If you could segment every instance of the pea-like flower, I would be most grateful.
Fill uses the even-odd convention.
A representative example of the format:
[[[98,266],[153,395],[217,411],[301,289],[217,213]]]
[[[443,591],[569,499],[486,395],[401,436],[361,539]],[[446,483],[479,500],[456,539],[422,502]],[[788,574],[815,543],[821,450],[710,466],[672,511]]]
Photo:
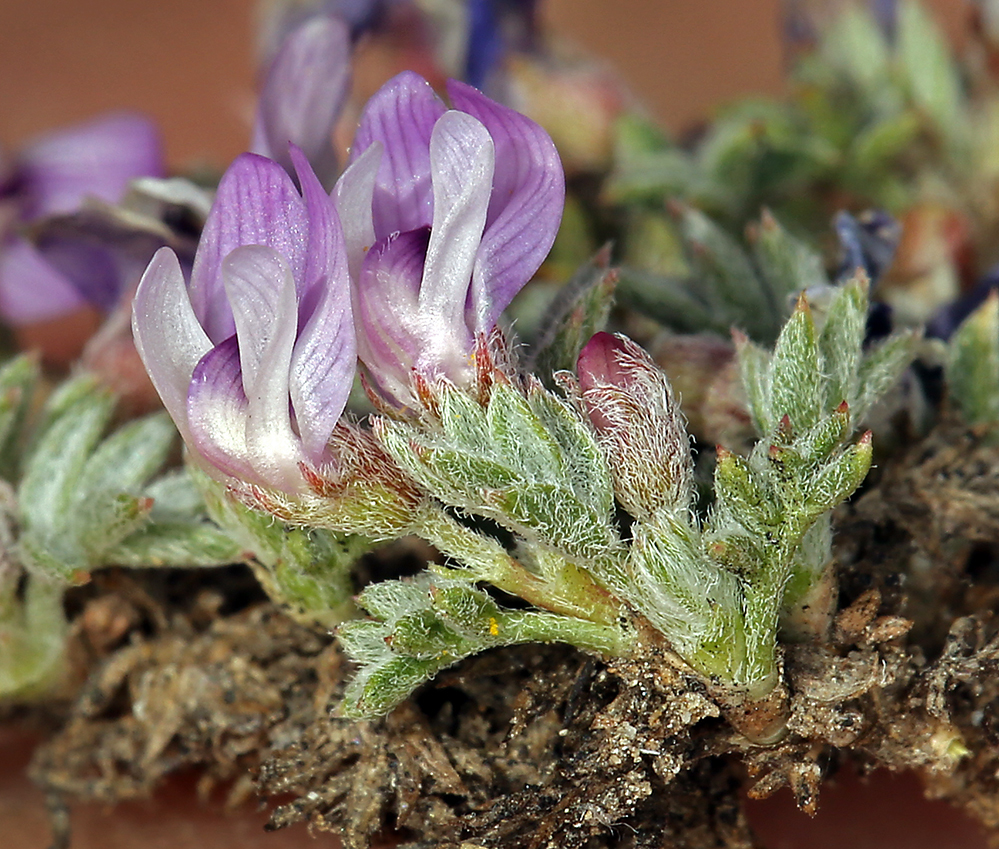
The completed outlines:
[[[163,153],[157,128],[141,115],[115,113],[46,135],[25,148],[14,160],[8,173],[0,166],[0,312],[11,324],[20,325],[55,318],[91,302],[102,309],[111,309],[128,281],[101,278],[100,286],[84,287],[49,262],[34,245],[16,233],[20,226],[31,224],[46,216],[75,212],[87,197],[113,203],[119,201],[131,181],[143,176],[160,176],[163,171]],[[3,223],[9,216],[9,233]]]
[[[351,314],[348,272],[341,228],[333,205],[300,150],[292,148],[291,156],[302,190],[301,195],[282,166],[256,154],[240,155],[222,178],[197,251],[189,286],[176,256],[168,247],[156,253],[139,286],[133,309],[133,329],[137,348],[156,388],[196,459],[213,475],[293,493],[306,489],[302,468],[321,468],[334,462],[326,444],[345,406],[357,360]]]
[[[477,338],[491,332],[501,312],[541,265],[555,239],[564,203],[564,176],[556,149],[547,133],[530,119],[494,102],[464,83],[451,81],[447,89],[454,108],[449,110],[420,75],[407,71],[390,80],[369,102],[362,115],[347,168],[333,192],[344,228],[352,279],[359,356],[378,390],[391,402],[415,407],[412,385],[413,370],[428,378],[446,377],[459,385],[471,385],[474,373],[472,356]]]

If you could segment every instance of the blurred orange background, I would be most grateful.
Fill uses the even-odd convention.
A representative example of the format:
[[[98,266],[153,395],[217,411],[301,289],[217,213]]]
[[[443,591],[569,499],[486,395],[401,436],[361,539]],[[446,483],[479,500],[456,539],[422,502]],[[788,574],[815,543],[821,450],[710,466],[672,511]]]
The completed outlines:
[[[173,0],[164,3],[123,0],[1,0],[0,5],[0,146],[9,150],[40,131],[87,118],[103,110],[126,107],[146,111],[162,125],[171,162],[176,168],[200,161],[222,166],[246,147],[253,104],[253,36],[255,0]],[[778,20],[781,0],[541,0],[548,24],[616,67],[650,109],[672,129],[681,129],[726,101],[747,93],[780,91],[782,62]],[[967,0],[935,0],[930,4],[951,35],[959,32],[968,8]]]
[[[0,149],[14,149],[35,134],[115,108],[141,109],[163,127],[169,159],[174,168],[204,163],[221,167],[246,147],[254,100],[253,31],[255,0],[0,0]],[[646,105],[672,130],[681,131],[725,102],[750,93],[779,93],[782,65],[779,25],[780,0],[543,0],[548,25],[614,65]],[[756,823],[771,848],[828,845],[876,845],[884,849],[914,848],[921,833],[927,846],[984,846],[976,828],[947,808],[923,803],[912,781],[895,785],[883,778],[864,789],[845,781],[849,800],[837,808],[835,787],[829,792],[826,813],[811,823],[782,796],[756,809]],[[110,818],[96,805],[77,809],[78,847],[183,846],[284,846],[335,846],[329,837],[313,843],[303,829],[268,837],[259,830],[264,817],[250,813],[229,821],[217,808],[201,809],[182,779],[149,805],[131,805]],[[41,795],[20,772],[28,755],[28,739],[16,731],[0,737],[0,760],[14,769],[0,778],[0,842],[9,849],[41,845],[46,828]],[[958,39],[969,5],[965,0],[933,0],[930,5],[949,34]],[[873,816],[888,832],[872,833],[868,820],[856,818],[858,795],[874,803]],[[160,844],[136,823],[150,820],[165,842]],[[833,825],[838,821],[861,828],[847,837]]]

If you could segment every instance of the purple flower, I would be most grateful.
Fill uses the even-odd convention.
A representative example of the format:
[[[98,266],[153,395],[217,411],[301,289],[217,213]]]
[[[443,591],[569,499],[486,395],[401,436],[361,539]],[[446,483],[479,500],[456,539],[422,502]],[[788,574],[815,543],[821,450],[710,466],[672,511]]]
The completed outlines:
[[[415,407],[412,386],[413,370],[428,378],[446,377],[459,385],[470,385],[474,373],[473,354],[476,338],[490,333],[501,312],[541,265],[554,240],[562,213],[565,188],[562,167],[552,140],[537,124],[462,83],[451,80],[447,89],[454,108],[449,111],[423,78],[406,71],[387,83],[368,103],[362,115],[348,166],[333,192],[344,228],[352,279],[359,356],[379,390],[396,403]]]
[[[138,350],[156,388],[192,452],[211,474],[293,493],[306,489],[302,466],[319,468],[333,463],[327,444],[345,405],[354,374],[356,353],[350,306],[349,281],[341,228],[333,205],[300,150],[292,149],[291,157],[302,191],[301,195],[281,165],[255,154],[240,155],[222,178],[197,251],[188,286],[175,253],[164,247],[155,255],[140,284],[133,307],[133,330]]]
[[[157,129],[145,118],[128,114],[113,114],[81,125],[44,136],[20,153],[0,193],[0,202],[13,206],[14,226],[27,224],[46,216],[73,212],[88,197],[113,203],[119,200],[131,180],[144,176],[160,176],[163,171],[162,149]],[[53,318],[71,311],[84,304],[87,299],[58,269],[53,266],[26,240],[13,233],[4,238],[0,232],[0,314],[16,325]]]
[[[302,149],[322,183],[332,185],[338,172],[338,163],[332,140],[332,133],[349,91],[351,50],[349,29],[343,21],[327,15],[316,15],[305,20],[285,37],[268,70],[262,87],[251,149],[280,163],[291,173],[292,165],[288,155],[289,142]]]

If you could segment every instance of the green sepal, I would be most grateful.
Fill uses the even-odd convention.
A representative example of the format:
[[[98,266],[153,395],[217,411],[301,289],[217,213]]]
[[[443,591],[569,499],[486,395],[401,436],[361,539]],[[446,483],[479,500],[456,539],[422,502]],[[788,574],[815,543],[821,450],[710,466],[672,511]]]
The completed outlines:
[[[791,309],[791,297],[809,288],[828,284],[821,256],[803,241],[790,233],[768,210],[764,210],[759,225],[750,229],[754,258],[763,282],[768,288],[781,318]]]
[[[946,365],[946,379],[949,396],[969,425],[999,424],[999,293],[993,290],[984,303],[963,321],[950,340]]]
[[[0,478],[10,481],[15,479],[20,469],[25,440],[23,430],[40,376],[40,369],[37,359],[29,355],[21,355],[7,362],[0,369]]]
[[[541,333],[534,346],[529,367],[530,372],[537,375],[549,388],[553,388],[552,376],[556,371],[573,369],[581,349],[594,334],[604,329],[613,303],[618,273],[609,267],[609,249],[604,249],[580,268],[562,288],[553,300],[541,322]]]
[[[810,308],[805,300],[801,299],[777,339],[771,362],[771,394],[770,421],[778,423],[787,415],[794,432],[806,430],[815,425],[823,411],[823,376],[819,355],[817,332]]]

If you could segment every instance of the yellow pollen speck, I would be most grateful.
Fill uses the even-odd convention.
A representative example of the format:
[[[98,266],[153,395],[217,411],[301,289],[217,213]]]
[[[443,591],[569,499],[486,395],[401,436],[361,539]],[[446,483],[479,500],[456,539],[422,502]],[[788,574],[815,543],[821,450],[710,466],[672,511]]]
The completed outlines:
[[[490,616],[489,623],[489,628],[491,636],[498,636],[499,632],[499,628],[498,623],[496,619]]]

